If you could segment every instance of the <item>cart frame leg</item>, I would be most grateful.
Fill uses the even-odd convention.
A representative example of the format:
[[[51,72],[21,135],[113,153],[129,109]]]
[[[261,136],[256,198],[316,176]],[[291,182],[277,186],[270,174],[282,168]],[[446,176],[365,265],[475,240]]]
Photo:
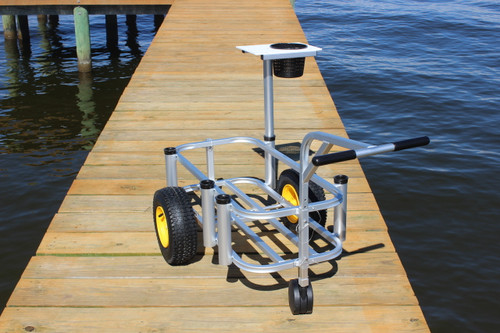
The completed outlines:
[[[217,210],[217,220],[218,242],[218,252],[219,264],[227,266],[232,264],[232,251],[231,228],[231,223],[230,196],[226,194],[220,194],[216,196]]]
[[[302,171],[300,175],[299,189],[300,205],[298,233],[299,233],[299,242],[298,247],[299,255],[298,253],[299,260],[298,283],[301,287],[307,287],[309,284],[309,278],[308,274],[309,266],[309,211],[308,206],[309,202],[308,195],[309,186],[308,182],[304,182],[303,175]]]
[[[201,193],[202,213],[203,239],[204,247],[214,247],[217,243],[216,244],[215,223],[215,206],[214,202],[215,192],[214,188],[216,183],[211,179],[207,179],[200,182]]]
[[[177,149],[174,147],[168,147],[164,149],[164,150],[166,166],[166,171],[167,187],[174,187],[178,186],[177,179],[177,160],[178,158],[177,153]]]
[[[347,201],[347,189],[348,177],[345,175],[338,175],[334,177],[334,183],[337,188],[341,191],[343,200],[342,203],[334,208],[334,233],[338,235],[339,239],[342,241],[346,241],[346,223]]]

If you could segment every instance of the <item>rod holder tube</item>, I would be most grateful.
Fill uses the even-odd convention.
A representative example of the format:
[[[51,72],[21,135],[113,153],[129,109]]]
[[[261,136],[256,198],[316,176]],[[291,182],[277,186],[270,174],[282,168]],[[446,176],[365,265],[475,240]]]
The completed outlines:
[[[202,213],[203,239],[204,247],[213,247],[216,245],[215,228],[215,205],[214,201],[215,193],[214,186],[215,188],[215,182],[209,179],[205,179],[200,182],[201,191]]]
[[[230,198],[230,196],[226,194],[220,194],[216,196],[217,210],[217,220],[218,242],[218,252],[219,264],[227,266],[232,264],[232,250],[231,227]]]
[[[176,148],[174,147],[168,147],[164,149],[166,167],[166,171],[167,187],[173,187],[178,186],[177,181],[177,155]]]
[[[342,195],[342,204],[335,206],[334,211],[334,234],[337,234],[341,241],[346,241],[346,224],[347,202],[347,189],[348,177],[345,175],[338,175],[334,177],[334,182],[335,186],[339,189]]]

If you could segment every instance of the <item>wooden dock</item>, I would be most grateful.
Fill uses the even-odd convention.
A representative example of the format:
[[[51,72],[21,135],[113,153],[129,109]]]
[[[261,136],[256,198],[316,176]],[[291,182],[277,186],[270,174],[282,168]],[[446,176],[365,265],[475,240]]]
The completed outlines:
[[[288,41],[307,42],[289,0],[175,0],[163,24],[124,92],[114,112],[78,175],[51,224],[37,252],[28,265],[0,318],[0,332],[157,332],[206,331],[273,332],[297,331],[318,332],[428,332],[427,324],[390,238],[374,197],[357,160],[321,169],[321,176],[331,177],[341,172],[349,175],[348,232],[342,259],[312,267],[315,304],[312,315],[293,316],[288,308],[287,282],[296,276],[296,269],[275,274],[253,274],[214,264],[214,250],[202,250],[200,237],[199,256],[188,266],[172,267],[166,264],[160,254],[154,232],[152,214],[152,197],[154,192],[165,185],[163,148],[194,141],[244,135],[262,138],[264,132],[262,78],[262,62],[256,57],[241,53],[234,46]],[[308,57],[304,76],[299,79],[278,79],[274,80],[277,145],[300,142],[307,131],[316,130],[347,136],[316,63]],[[226,177],[248,175],[263,177],[263,160],[257,153],[234,151],[221,151],[216,163],[217,175]],[[236,249],[251,248],[251,244],[235,234]],[[265,228],[257,231],[270,239],[277,237]],[[287,244],[283,239],[279,251],[287,251]]]

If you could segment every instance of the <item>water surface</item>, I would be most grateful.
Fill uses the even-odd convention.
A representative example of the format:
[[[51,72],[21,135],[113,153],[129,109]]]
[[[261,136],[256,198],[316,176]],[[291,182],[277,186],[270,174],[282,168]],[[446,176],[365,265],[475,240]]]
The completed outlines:
[[[393,0],[353,1],[316,0],[297,2],[296,10],[310,43],[324,48],[317,60],[349,134],[354,139],[380,143],[428,134],[432,141],[429,147],[362,159],[362,164],[389,228],[390,233],[432,332],[498,332],[500,307],[499,211],[500,163],[500,7],[496,1],[397,1]]]
[[[153,16],[139,15],[135,25],[127,25],[125,16],[118,16],[119,39],[116,43],[107,45],[104,16],[90,16],[91,30],[93,70],[89,76],[78,73],[77,66],[73,22],[73,16],[60,16],[58,23],[39,24],[36,16],[29,16],[30,32],[30,45],[24,45],[3,40],[0,49],[0,264],[0,307],[1,311],[30,258],[35,252],[50,222],[57,211],[67,191],[115,106],[124,88],[155,34]]]

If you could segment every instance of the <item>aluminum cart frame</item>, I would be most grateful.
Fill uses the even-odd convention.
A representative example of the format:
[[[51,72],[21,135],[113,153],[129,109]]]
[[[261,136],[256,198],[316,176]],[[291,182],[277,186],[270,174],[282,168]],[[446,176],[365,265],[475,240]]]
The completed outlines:
[[[310,132],[304,137],[300,149],[300,159],[298,163],[275,149],[273,97],[273,61],[284,59],[293,59],[315,56],[320,49],[306,44],[292,43],[301,47],[292,49],[273,48],[275,44],[238,46],[243,52],[260,56],[263,61],[265,131],[263,141],[249,137],[235,137],[184,144],[176,147],[165,148],[167,187],[156,191],[153,202],[155,228],[162,255],[170,265],[188,264],[196,254],[197,242],[196,224],[201,225],[203,233],[203,246],[208,247],[218,246],[219,265],[234,265],[246,271],[262,273],[270,273],[293,268],[298,268],[298,278],[290,281],[289,290],[289,304],[293,314],[312,313],[313,295],[308,273],[309,266],[336,258],[342,253],[342,243],[346,240],[347,176],[338,174],[332,183],[316,175],[317,168],[323,165],[381,153],[426,145],[430,139],[424,137],[380,145],[372,145],[322,132]],[[263,150],[265,159],[265,180],[248,177],[216,179],[214,168],[214,148],[218,146],[244,143]],[[266,221],[298,247],[297,258],[284,259],[254,232],[247,224],[254,221]],[[257,264],[246,261],[232,249],[231,228],[238,228],[265,254],[271,263]],[[277,183],[283,182],[276,176],[278,162],[290,167],[288,174],[296,174],[299,182],[290,184],[295,195],[286,195],[277,190]],[[182,153],[194,149],[204,149],[206,153],[206,174],[190,162]],[[267,195],[273,203],[265,207],[241,189],[241,185],[252,185]],[[188,186],[178,187],[178,162],[200,181]],[[316,221],[312,213],[324,211],[330,208],[334,208],[333,229],[328,230],[324,221]],[[310,232],[313,232],[331,245],[328,251],[317,252],[310,245]],[[197,193],[201,198],[201,215],[191,207],[189,193]],[[298,216],[295,233],[282,223],[283,218]],[[309,158],[310,147],[315,140],[321,142],[319,149]],[[311,190],[329,192],[328,200],[322,194],[317,198],[311,198]],[[348,149],[337,153],[329,153],[334,145]]]

